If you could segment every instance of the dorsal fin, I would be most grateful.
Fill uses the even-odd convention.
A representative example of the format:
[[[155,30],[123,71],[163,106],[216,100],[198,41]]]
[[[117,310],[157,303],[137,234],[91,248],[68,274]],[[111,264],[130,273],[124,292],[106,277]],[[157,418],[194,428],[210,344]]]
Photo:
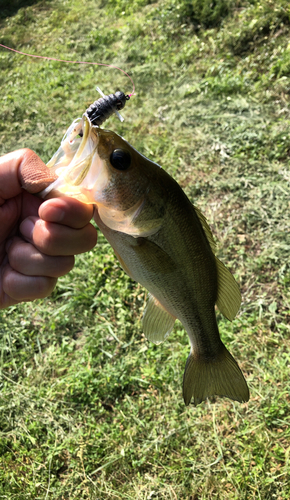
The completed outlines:
[[[210,228],[205,217],[202,213],[198,208],[194,206],[195,211],[200,221],[206,236],[210,245],[211,249],[214,254],[216,253],[216,244]]]
[[[217,297],[216,304],[219,309],[224,316],[231,321],[233,320],[237,313],[240,307],[241,301],[241,296],[240,292],[239,287],[232,274],[224,265],[220,260],[216,258],[216,262],[218,278],[218,292]]]
[[[230,271],[228,270],[220,260],[216,258],[216,262],[218,278],[218,291],[216,305],[224,316],[231,321],[234,319],[239,309],[241,302],[241,296],[239,287]],[[205,217],[198,208],[194,207],[197,215],[201,223],[214,255],[216,251],[216,245],[210,228]]]

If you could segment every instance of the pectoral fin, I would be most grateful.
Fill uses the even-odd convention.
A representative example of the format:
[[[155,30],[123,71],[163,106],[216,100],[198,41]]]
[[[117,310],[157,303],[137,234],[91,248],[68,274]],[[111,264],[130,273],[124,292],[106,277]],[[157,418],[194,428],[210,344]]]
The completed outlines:
[[[224,316],[231,321],[234,319],[239,309],[241,302],[241,296],[240,292],[239,287],[233,276],[229,270],[225,267],[223,263],[216,258],[217,271],[218,277],[218,292],[217,297],[216,304],[219,309]]]
[[[160,247],[155,243],[146,238],[140,237],[131,240],[131,245],[143,266],[146,268],[154,270],[158,273],[163,274],[171,273],[177,270],[177,265],[167,252]]]
[[[153,295],[149,294],[149,299],[146,306],[143,317],[143,327],[144,333],[148,340],[156,344],[163,342],[168,336],[173,329],[174,323],[176,318],[167,311]]]
[[[114,249],[115,254],[120,264],[123,269],[127,274],[130,278],[134,280],[134,277],[133,277],[131,272],[127,265],[126,265],[124,261],[118,252]]]

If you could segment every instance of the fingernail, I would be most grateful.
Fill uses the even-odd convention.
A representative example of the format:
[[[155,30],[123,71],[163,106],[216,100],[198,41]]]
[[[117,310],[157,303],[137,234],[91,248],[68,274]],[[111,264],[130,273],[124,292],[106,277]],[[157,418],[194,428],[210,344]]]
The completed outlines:
[[[21,223],[20,227],[20,231],[23,236],[28,240],[30,241],[32,240],[32,236],[35,224],[31,219],[27,218]]]

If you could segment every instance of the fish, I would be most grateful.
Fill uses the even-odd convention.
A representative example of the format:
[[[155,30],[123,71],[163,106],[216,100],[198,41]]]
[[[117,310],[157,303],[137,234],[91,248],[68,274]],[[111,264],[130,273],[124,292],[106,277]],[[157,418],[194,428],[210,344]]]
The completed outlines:
[[[239,402],[249,401],[249,390],[241,369],[220,338],[215,311],[215,305],[228,320],[232,321],[238,312],[241,302],[240,290],[232,274],[216,256],[216,244],[206,219],[199,209],[193,205],[177,182],[159,165],[138,152],[120,135],[92,124],[88,116],[85,114],[72,123],[64,137],[59,148],[47,165],[49,172],[47,186],[38,194],[45,199],[57,196],[71,196],[85,203],[93,203],[95,207],[95,220],[99,228],[113,248],[120,265],[129,276],[148,290],[149,294],[143,317],[143,331],[148,340],[156,344],[163,342],[172,331],[176,319],[180,320],[188,335],[191,349],[185,366],[183,380],[183,396],[185,404],[199,404],[210,396],[226,397]],[[28,174],[24,188],[29,190]]]

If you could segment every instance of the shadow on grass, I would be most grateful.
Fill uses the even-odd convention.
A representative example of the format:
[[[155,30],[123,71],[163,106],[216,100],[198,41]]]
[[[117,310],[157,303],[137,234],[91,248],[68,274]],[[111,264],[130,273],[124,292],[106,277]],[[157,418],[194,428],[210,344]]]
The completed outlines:
[[[10,17],[16,14],[19,9],[24,7],[28,7],[34,4],[43,4],[48,3],[46,2],[50,0],[45,1],[41,0],[10,0],[10,3],[6,0],[0,0],[0,19],[4,19],[8,17]]]

